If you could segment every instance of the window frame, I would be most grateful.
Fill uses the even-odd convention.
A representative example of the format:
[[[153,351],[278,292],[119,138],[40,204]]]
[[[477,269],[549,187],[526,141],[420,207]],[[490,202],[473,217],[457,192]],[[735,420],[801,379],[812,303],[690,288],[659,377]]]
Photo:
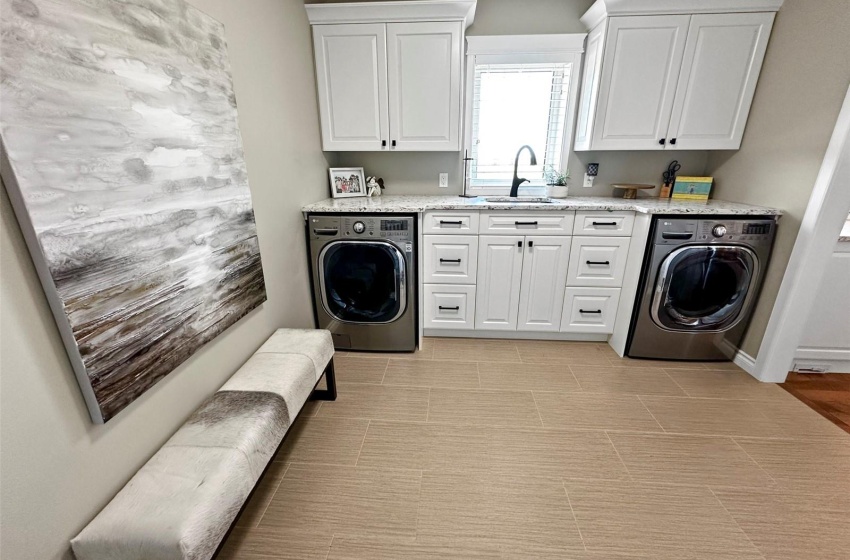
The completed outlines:
[[[465,64],[464,130],[463,135],[465,154],[472,154],[472,131],[475,70],[476,61],[492,64],[507,63],[570,63],[570,79],[561,150],[561,167],[568,163],[572,148],[578,103],[578,87],[582,68],[585,38],[588,34],[559,34],[550,35],[468,36]],[[502,185],[482,185],[474,186],[470,184],[467,189],[468,194],[487,195],[503,195],[509,193],[510,187]],[[536,186],[523,186],[521,190],[532,191],[527,194],[540,194],[544,187]]]

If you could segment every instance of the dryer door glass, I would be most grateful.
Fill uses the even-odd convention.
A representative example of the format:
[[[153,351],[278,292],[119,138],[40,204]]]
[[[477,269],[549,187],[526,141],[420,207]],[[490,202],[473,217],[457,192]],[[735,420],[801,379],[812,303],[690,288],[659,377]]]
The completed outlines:
[[[354,323],[386,323],[394,321],[404,313],[406,307],[405,262],[403,254],[396,246],[385,242],[351,242],[339,241],[327,245],[320,255],[320,286],[323,306],[329,314],[340,321]]]
[[[669,330],[700,331],[721,331],[730,329],[739,321],[749,299],[749,289],[756,275],[757,260],[755,255],[750,249],[734,246],[690,246],[673,251],[661,265],[652,306],[652,315],[657,325]]]

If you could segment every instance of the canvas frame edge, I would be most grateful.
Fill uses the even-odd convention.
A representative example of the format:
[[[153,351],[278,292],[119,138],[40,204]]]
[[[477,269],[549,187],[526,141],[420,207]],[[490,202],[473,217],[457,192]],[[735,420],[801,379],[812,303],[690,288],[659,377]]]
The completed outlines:
[[[97,424],[104,424],[106,420],[95,395],[70,324],[66,315],[64,305],[55,285],[33,225],[30,219],[17,178],[7,152],[3,136],[0,132],[0,174],[37,274],[58,329],[61,338],[92,421]]]

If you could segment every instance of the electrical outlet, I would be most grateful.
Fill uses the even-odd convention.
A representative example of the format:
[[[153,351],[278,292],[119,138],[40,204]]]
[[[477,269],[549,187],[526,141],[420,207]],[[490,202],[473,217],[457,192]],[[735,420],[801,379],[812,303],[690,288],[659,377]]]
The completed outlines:
[[[586,174],[584,176],[583,188],[591,188],[593,187],[594,177],[590,175]]]
[[[822,374],[827,373],[831,370],[831,366],[829,363],[821,362],[814,362],[801,361],[794,363],[792,370],[799,373]]]
[[[439,187],[442,188],[447,188],[448,186],[448,173],[440,173],[439,176]]]

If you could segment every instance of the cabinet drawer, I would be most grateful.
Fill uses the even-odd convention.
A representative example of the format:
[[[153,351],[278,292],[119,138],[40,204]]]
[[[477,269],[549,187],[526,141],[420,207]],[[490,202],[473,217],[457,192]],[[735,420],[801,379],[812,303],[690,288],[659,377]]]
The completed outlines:
[[[498,212],[481,213],[480,233],[484,234],[535,235],[571,235],[575,216],[574,212],[547,213],[541,212],[525,213],[521,214],[508,211]]]
[[[609,334],[613,332],[616,316],[620,293],[620,288],[590,288],[568,287],[566,288],[560,332]]]
[[[634,212],[603,212],[577,211],[573,231],[573,235],[604,236],[630,236],[632,232],[635,216]]]
[[[475,285],[446,285],[424,284],[424,328],[453,329],[474,329]]]
[[[478,237],[470,235],[424,235],[424,283],[475,284],[476,278],[478,251]]]
[[[567,281],[567,286],[584,286],[621,287],[624,274],[630,238],[616,237],[573,237]]]
[[[424,214],[423,232],[426,234],[430,233],[449,234],[477,234],[479,227],[479,216],[478,212],[472,211],[429,211]]]

